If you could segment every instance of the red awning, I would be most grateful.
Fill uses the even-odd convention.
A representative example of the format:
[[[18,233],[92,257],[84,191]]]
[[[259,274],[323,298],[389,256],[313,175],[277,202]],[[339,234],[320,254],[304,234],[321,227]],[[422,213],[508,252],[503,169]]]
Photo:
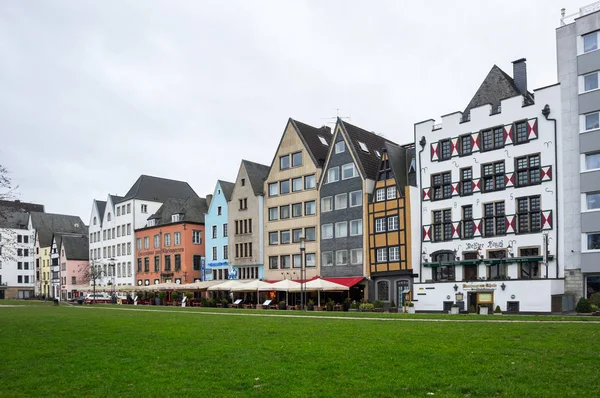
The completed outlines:
[[[360,282],[365,278],[363,277],[333,277],[329,278],[321,278],[323,279],[332,282],[340,284],[348,287],[352,287]]]

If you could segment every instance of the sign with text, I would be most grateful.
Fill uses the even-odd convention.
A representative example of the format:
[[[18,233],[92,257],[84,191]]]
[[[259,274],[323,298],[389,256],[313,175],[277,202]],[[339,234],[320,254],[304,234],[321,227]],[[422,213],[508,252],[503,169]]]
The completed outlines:
[[[493,290],[497,289],[497,283],[470,283],[468,284],[463,284],[462,287],[463,290],[468,291],[491,290]]]
[[[150,256],[164,254],[180,253],[184,252],[184,248],[170,248],[166,249],[162,249],[154,250],[143,251],[137,252],[137,256],[140,257]]]

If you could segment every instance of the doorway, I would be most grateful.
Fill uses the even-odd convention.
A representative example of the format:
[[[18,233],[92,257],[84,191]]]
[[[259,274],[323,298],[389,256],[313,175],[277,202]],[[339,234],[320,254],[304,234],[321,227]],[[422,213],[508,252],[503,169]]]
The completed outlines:
[[[467,303],[469,312],[472,305],[476,312],[477,310],[477,293],[475,292],[469,292],[467,298]]]
[[[406,295],[409,291],[409,281],[407,280],[400,280],[396,282],[397,302],[398,303],[396,303],[398,307],[403,307],[404,305]]]

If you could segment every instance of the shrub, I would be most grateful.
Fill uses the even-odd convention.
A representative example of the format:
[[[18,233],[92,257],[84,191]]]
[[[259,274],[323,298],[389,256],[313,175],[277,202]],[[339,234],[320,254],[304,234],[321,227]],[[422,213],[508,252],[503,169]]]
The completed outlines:
[[[155,293],[153,292],[148,292],[146,296],[149,299],[154,299],[155,297]]]
[[[201,307],[208,307],[208,299],[205,297],[201,297],[200,302]]]
[[[186,294],[185,292],[185,297],[186,297],[188,301],[193,299],[193,293],[187,292]]]
[[[598,310],[598,306],[594,304],[591,304],[592,313],[593,312],[597,312]]]
[[[225,298],[224,298],[221,300],[222,308],[227,308],[229,303],[227,299]]]
[[[494,311],[496,313],[501,313],[501,309],[500,309],[499,305],[497,305]]]
[[[279,304],[279,310],[285,310],[287,306],[286,307],[286,302],[284,301],[280,301]]]
[[[596,292],[590,296],[589,301],[590,303],[597,306],[598,307],[600,307],[600,292]]]
[[[167,297],[167,293],[165,292],[161,292],[159,293],[159,297],[161,301],[161,302],[165,301]]]
[[[174,301],[178,301],[180,298],[180,293],[176,292],[173,292],[171,295],[171,300]]]
[[[343,304],[343,311],[347,311],[346,312],[350,309],[352,301],[348,296],[344,301]]]
[[[145,292],[140,291],[136,293],[136,294],[138,298],[138,300],[144,300],[145,294],[146,296]]]
[[[350,308],[353,309],[359,309],[359,302],[358,304],[355,300],[353,301],[352,302]]]
[[[374,304],[370,303],[362,303],[361,305],[360,303],[359,309],[362,311],[371,311],[375,308]]]
[[[459,306],[455,303],[454,302],[451,306],[451,307],[456,308]]]
[[[469,309],[469,313],[474,313],[476,312],[475,307],[474,305],[470,305]]]
[[[373,304],[375,308],[383,308],[384,306],[384,305],[383,301],[377,300],[376,299]]]
[[[583,297],[578,301],[576,308],[576,312],[581,313],[588,313],[592,312],[591,304],[590,304],[589,300]]]
[[[413,302],[409,302],[408,305],[408,307],[414,307],[414,303]]]
[[[395,301],[392,300],[390,306],[391,307],[393,308],[397,306],[396,305]]]

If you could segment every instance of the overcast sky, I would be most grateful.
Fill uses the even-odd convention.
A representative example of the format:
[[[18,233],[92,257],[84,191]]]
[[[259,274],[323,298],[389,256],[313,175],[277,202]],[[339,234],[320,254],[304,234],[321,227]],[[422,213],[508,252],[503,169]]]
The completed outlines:
[[[9,169],[21,200],[45,204],[47,212],[79,215],[88,224],[93,199],[106,200],[107,193],[124,195],[141,173],[187,181],[201,197],[212,192],[217,179],[234,181],[242,158],[270,165],[288,117],[316,126],[333,122],[337,113],[351,117],[350,122],[371,131],[375,131],[400,144],[411,142],[415,122],[464,109],[494,63],[512,76],[512,60],[527,57],[530,89],[556,83],[555,33],[563,6],[569,15],[591,0],[483,1],[387,1],[127,1],[121,0],[83,1],[38,1],[0,0],[0,163]]]

